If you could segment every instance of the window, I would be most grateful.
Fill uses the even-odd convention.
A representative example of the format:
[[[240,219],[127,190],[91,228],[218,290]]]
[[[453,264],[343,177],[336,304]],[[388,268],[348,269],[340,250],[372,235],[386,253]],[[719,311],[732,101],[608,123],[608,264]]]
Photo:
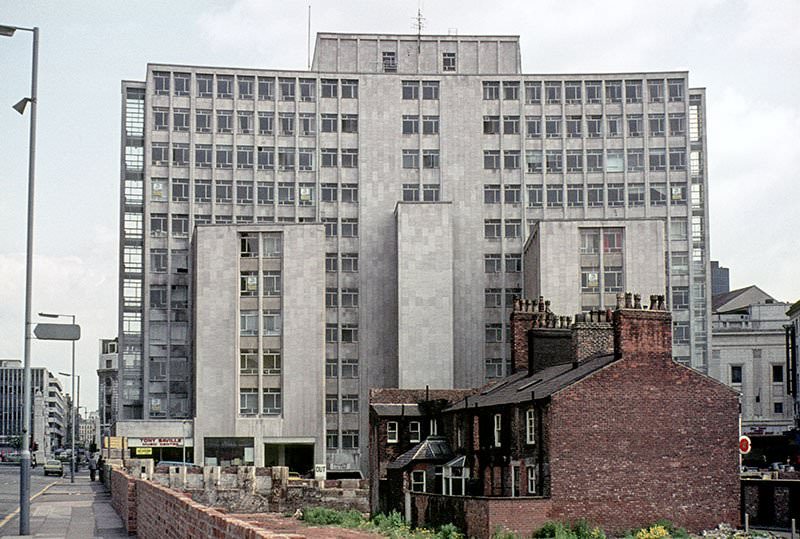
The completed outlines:
[[[419,201],[420,197],[419,190],[419,186],[416,184],[403,184],[402,189],[402,200],[408,202],[414,202]]]
[[[437,184],[424,184],[422,194],[423,192],[423,201],[432,202],[436,202],[440,200],[440,186]]]
[[[518,134],[520,125],[520,117],[516,115],[510,116],[503,116],[503,130],[504,134]]]
[[[500,168],[500,150],[484,150],[484,169],[495,170]]]
[[[567,137],[574,138],[582,136],[582,116],[567,116],[566,121],[566,133]]]
[[[439,81],[422,81],[422,96],[424,100],[439,100]]]
[[[382,66],[384,72],[397,72],[397,61],[396,52],[392,51],[382,51]]]
[[[689,270],[689,258],[687,252],[673,252],[671,259],[671,269],[673,274],[687,274]]]
[[[342,148],[342,168],[358,168],[358,148]]]
[[[169,95],[170,91],[170,72],[154,72],[154,89],[156,95]]]
[[[358,114],[341,114],[341,133],[358,133]]]
[[[519,184],[508,184],[504,186],[504,200],[506,204],[517,204],[521,203],[521,189]]]
[[[237,146],[236,165],[238,169],[253,169],[253,146]]]
[[[525,116],[526,127],[526,138],[537,138],[541,137],[541,118],[537,116]]]
[[[358,80],[345,79],[341,81],[341,98],[351,98],[355,99],[358,98]]]
[[[730,384],[742,384],[742,366],[732,365],[730,369]]]
[[[607,189],[607,203],[609,207],[620,207],[624,205],[624,184],[608,184]]]
[[[685,124],[685,113],[669,113],[669,130],[671,136],[685,136],[686,131]]]
[[[502,83],[503,91],[503,100],[519,100],[519,90],[520,86],[518,81],[505,81]]]
[[[325,303],[326,307],[331,308],[338,307],[338,292],[336,288],[326,288]]]
[[[485,308],[502,308],[502,289],[487,288],[485,291]]]
[[[784,379],[783,370],[783,365],[772,365],[772,383],[783,383]]]
[[[607,137],[621,137],[623,129],[622,117],[618,115],[611,115],[607,117]]]
[[[597,293],[599,288],[599,268],[595,267],[581,267],[581,292]]]
[[[195,144],[195,166],[201,168],[210,168],[212,161],[212,145]]]
[[[485,269],[485,273],[501,273],[501,258],[499,254],[485,254],[484,257]]]
[[[165,143],[152,143],[151,153],[153,165],[165,165],[169,162],[168,152],[169,146]]]
[[[353,343],[358,342],[358,329],[357,325],[351,324],[342,324],[341,329],[341,338],[342,342],[347,343]]]
[[[586,168],[588,172],[602,172],[604,167],[603,156],[603,151],[599,149],[595,150],[587,150],[586,157]]]
[[[664,98],[664,88],[662,80],[648,80],[647,83],[649,99],[650,103],[659,103],[663,102]]]
[[[209,110],[201,110],[197,109],[195,117],[195,128],[197,132],[210,132],[212,128],[211,125],[211,118],[212,112]]]
[[[338,79],[321,79],[321,97],[326,98],[336,98],[338,93]]]
[[[625,88],[626,102],[631,103],[642,103],[642,80],[625,80]]]
[[[494,184],[488,184],[484,186],[484,204],[495,204],[500,203],[500,185]]]
[[[419,151],[414,149],[410,150],[402,150],[402,168],[407,169],[419,169]]]
[[[354,358],[346,358],[341,360],[342,364],[341,370],[341,374],[342,378],[349,378],[353,379],[358,378],[358,359]]]
[[[273,134],[274,126],[274,116],[272,112],[258,112],[259,130],[259,134],[264,135],[269,135]]]
[[[644,121],[642,115],[628,115],[628,135],[632,137],[639,137],[643,136],[644,130]]]
[[[300,97],[300,101],[310,102],[315,100],[316,90],[316,81],[313,79],[300,79],[299,82]]]
[[[582,89],[580,81],[569,81],[565,83],[564,92],[565,99],[566,103],[573,104],[580,104],[582,99]]]
[[[281,413],[281,388],[264,388],[262,393],[263,401],[262,413],[268,415],[276,415]]]
[[[294,170],[295,166],[295,147],[278,147],[278,166],[279,170]]]
[[[426,492],[426,472],[422,470],[415,470],[411,472],[411,492]]]
[[[268,336],[279,336],[281,333],[281,315],[280,311],[266,310],[263,313],[263,335]]]
[[[505,169],[520,169],[520,161],[521,157],[520,150],[503,150],[503,163]]]
[[[624,172],[624,161],[623,152],[621,149],[617,150],[608,149],[607,152],[605,168],[606,172],[612,173],[617,172]]]
[[[585,81],[586,99],[586,103],[593,104],[600,103],[601,99],[602,87],[600,81]]]
[[[329,322],[326,326],[326,342],[338,342],[338,328],[336,323],[329,324]]]
[[[775,402],[774,404],[773,402],[773,410],[774,414],[783,414],[784,412],[783,403],[779,402]]]
[[[409,424],[409,442],[419,442],[421,439],[421,427],[420,422],[416,421],[411,421]]]
[[[501,378],[504,376],[503,369],[503,358],[485,358],[485,375],[486,379],[492,379]]]
[[[687,240],[688,236],[688,221],[685,219],[676,218],[672,219],[670,229],[670,240],[677,241],[683,241]]]
[[[650,206],[656,207],[659,206],[665,206],[667,199],[667,188],[665,183],[650,183]]]
[[[664,148],[650,148],[649,153],[649,171],[662,171],[666,170],[666,153]]]
[[[543,194],[541,186],[528,186],[528,207],[541,207],[543,203],[542,196]]]
[[[358,237],[358,219],[341,219],[341,237]]]
[[[397,443],[399,440],[399,431],[398,422],[394,421],[388,421],[387,424],[387,443]]]
[[[233,130],[233,112],[229,110],[217,110],[217,133],[231,133]]]
[[[506,273],[518,273],[522,271],[522,256],[519,254],[506,254],[505,257],[506,269]]]
[[[684,100],[684,79],[669,79],[668,83],[669,101],[673,102],[680,101]]]
[[[563,167],[562,154],[561,150],[547,150],[545,155],[546,159],[546,164],[547,172],[552,173],[559,173],[563,172]]]
[[[485,324],[485,343],[498,343],[502,342],[502,324],[492,323],[494,324]]]
[[[525,83],[525,94],[526,103],[531,104],[539,104],[541,101],[541,82],[535,81],[529,81]]]
[[[547,202],[547,207],[558,207],[563,206],[563,192],[562,187],[559,183],[559,185],[548,185],[546,190]]]
[[[152,249],[150,252],[151,271],[155,273],[163,273],[167,271],[167,249]]]
[[[582,172],[584,168],[583,163],[583,154],[582,150],[567,150],[566,161],[566,168],[567,172]]]
[[[439,116],[423,116],[423,120],[422,124],[423,130],[423,134],[439,134]]]
[[[347,273],[354,273],[359,271],[358,264],[358,253],[342,253],[341,258],[341,271]]]
[[[594,254],[599,253],[600,234],[598,229],[580,229],[581,250],[580,250],[581,254]]]
[[[254,271],[242,271],[240,274],[240,296],[257,296],[258,284],[257,273]]]
[[[604,266],[604,292],[623,292],[623,274],[621,266]]]
[[[274,78],[268,78],[258,77],[258,96],[259,100],[274,100]]]
[[[338,269],[338,262],[337,257],[335,253],[326,253],[326,272],[336,272]]]
[[[526,150],[526,161],[527,167],[526,169],[527,173],[541,173],[543,169],[542,162],[542,150]]]
[[[526,444],[530,445],[535,444],[535,411],[532,409],[528,409],[526,412]]]
[[[158,214],[152,213],[150,220],[150,234],[155,237],[167,235],[167,214]]]
[[[484,222],[485,239],[501,239],[501,219],[486,219]]]
[[[189,145],[185,144],[173,143],[172,154],[173,165],[178,166],[187,166],[189,163]]]
[[[273,169],[275,164],[275,156],[274,147],[266,147],[262,146],[257,148],[258,169],[262,170]]]
[[[338,152],[336,148],[324,148],[320,150],[321,158],[321,167],[326,168],[334,167],[338,166]]]
[[[526,466],[527,488],[529,494],[536,494],[536,489],[537,475],[535,466]]]
[[[358,395],[342,395],[341,404],[342,413],[359,413],[359,402]]]
[[[422,150],[423,168],[428,169],[438,169],[440,162],[440,157],[439,150]]]
[[[608,228],[603,230],[603,253],[618,253],[622,252],[622,241],[623,233],[621,228]]]
[[[287,113],[279,113],[279,119],[280,133],[281,135],[290,136],[294,135],[295,129],[295,120],[294,113],[291,112]]]
[[[327,394],[325,399],[326,407],[326,413],[338,413],[338,399],[336,394]]]
[[[546,130],[546,136],[549,138],[556,138],[561,137],[561,116],[547,116],[545,124]]]
[[[295,79],[287,78],[279,78],[280,99],[286,101],[295,101]]]
[[[665,119],[664,114],[651,114],[648,116],[649,122],[649,134],[651,137],[656,136],[664,136],[665,132]]]
[[[567,185],[567,207],[583,207],[583,185]]]
[[[178,131],[189,131],[189,109],[179,109],[175,108],[173,114],[173,130]]]
[[[604,189],[602,184],[588,184],[587,187],[587,202],[589,207],[602,207],[604,204]]]
[[[495,414],[493,419],[494,427],[493,429],[494,447],[501,447],[502,423],[502,414]]]
[[[545,96],[547,104],[560,104],[561,100],[561,82],[553,81],[545,82]]]
[[[500,85],[499,81],[483,81],[483,100],[498,100],[500,91]]]
[[[430,419],[429,422],[429,434],[430,436],[434,436],[438,435],[438,423],[436,419]]]
[[[341,189],[341,201],[347,203],[358,203],[358,188],[357,184],[342,184]]]
[[[602,137],[602,116],[598,115],[591,115],[586,118],[587,128],[587,136],[593,138]]]
[[[338,434],[336,430],[327,430],[326,433],[326,445],[328,450],[334,449],[338,449],[339,446],[338,441]]]
[[[172,197],[173,202],[183,202],[188,201],[189,195],[189,180],[185,178],[174,178],[171,185]]]
[[[686,170],[686,149],[680,147],[676,148],[669,148],[669,166],[670,170],[676,171],[681,170]]]
[[[217,75],[217,98],[233,98],[233,77],[229,76]]]
[[[415,100],[419,98],[420,81],[401,81],[401,94],[403,100]]]
[[[150,290],[150,307],[156,309],[163,309],[167,307],[167,290],[165,285],[151,285]]]
[[[446,72],[451,72],[456,71],[456,53],[452,52],[442,52],[442,70]]]
[[[265,271],[263,275],[263,296],[279,296],[281,293],[281,271]]]
[[[344,307],[354,308],[358,307],[359,299],[359,293],[358,289],[342,289],[341,294],[341,306]]]
[[[483,116],[483,134],[500,134],[500,116]]]
[[[325,366],[326,370],[325,376],[329,378],[334,378],[338,376],[338,366],[337,359],[328,357],[325,362]]]
[[[258,336],[258,313],[254,310],[240,311],[240,336]]]
[[[174,95],[177,96],[190,96],[190,87],[191,75],[187,73],[174,73],[174,84],[175,82]]]
[[[507,219],[504,226],[505,230],[505,238],[519,238],[521,235],[521,220],[517,219]]]
[[[188,235],[189,216],[187,215],[173,214],[172,219],[172,233],[173,237],[187,237]]]
[[[644,170],[644,149],[627,149],[627,168],[628,172],[638,172]]]
[[[674,286],[672,292],[672,300],[674,309],[688,309],[689,305],[689,288],[685,286]]]
[[[258,411],[258,390],[251,388],[240,389],[240,415],[256,415]]]
[[[197,97],[212,97],[213,93],[213,76],[209,74],[196,74],[197,93]]]
[[[342,449],[358,449],[359,445],[359,436],[357,430],[342,430]]]

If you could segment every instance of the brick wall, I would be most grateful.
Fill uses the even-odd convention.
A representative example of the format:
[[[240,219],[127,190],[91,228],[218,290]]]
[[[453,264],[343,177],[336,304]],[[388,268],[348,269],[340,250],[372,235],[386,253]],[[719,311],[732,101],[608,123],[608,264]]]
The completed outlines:
[[[412,494],[412,521],[416,526],[434,527],[451,522],[464,532],[467,537],[491,537],[493,533],[499,529],[514,530],[523,537],[528,536],[550,519],[552,503],[550,499],[536,498],[453,497],[429,494]]]
[[[128,533],[134,535],[137,531],[137,510],[136,487],[136,480],[125,472],[120,469],[115,467],[110,469],[110,482],[112,506],[120,517]]]
[[[670,314],[664,311],[620,310],[614,313],[617,351],[623,356],[618,361],[552,396],[549,419],[553,517],[559,520],[589,519],[614,533],[665,518],[692,531],[716,527],[720,522],[739,525],[738,434],[738,395],[728,387],[672,361],[670,354]]]
[[[596,311],[576,316],[576,320],[572,327],[572,353],[575,361],[582,361],[597,354],[609,354],[614,352],[614,334],[610,310],[608,311]]]

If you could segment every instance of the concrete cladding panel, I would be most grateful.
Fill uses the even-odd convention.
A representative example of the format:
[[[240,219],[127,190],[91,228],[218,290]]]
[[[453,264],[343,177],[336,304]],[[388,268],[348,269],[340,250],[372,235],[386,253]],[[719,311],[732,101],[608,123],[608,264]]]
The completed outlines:
[[[448,203],[424,203],[399,203],[396,211],[397,225],[398,353],[399,388],[419,388],[427,386],[439,389],[453,388],[453,253],[452,206]]]

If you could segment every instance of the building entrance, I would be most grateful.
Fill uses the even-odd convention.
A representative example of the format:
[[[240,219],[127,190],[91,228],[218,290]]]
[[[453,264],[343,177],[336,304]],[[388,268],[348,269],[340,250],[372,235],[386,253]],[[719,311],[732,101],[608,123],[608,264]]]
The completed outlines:
[[[264,466],[268,467],[273,466],[288,466],[291,472],[295,472],[301,475],[313,474],[314,468],[314,444],[280,444],[264,443]]]

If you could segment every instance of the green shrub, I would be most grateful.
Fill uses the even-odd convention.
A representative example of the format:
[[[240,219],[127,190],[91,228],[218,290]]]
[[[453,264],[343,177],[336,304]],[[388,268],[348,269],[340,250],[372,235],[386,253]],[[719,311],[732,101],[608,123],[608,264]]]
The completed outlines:
[[[463,539],[464,535],[459,531],[457,527],[452,524],[447,524],[440,527],[436,535],[436,539]]]
[[[598,527],[593,527],[586,521],[582,519],[572,525],[559,522],[547,522],[540,528],[533,533],[532,537],[536,539],[606,539],[606,535],[602,529]]]
[[[310,525],[331,526],[337,526],[349,528],[356,528],[362,525],[365,521],[360,512],[354,510],[346,511],[338,511],[322,507],[312,507],[303,509],[303,520]]]
[[[519,539],[519,536],[515,533],[507,529],[498,527],[492,535],[491,539]]]

